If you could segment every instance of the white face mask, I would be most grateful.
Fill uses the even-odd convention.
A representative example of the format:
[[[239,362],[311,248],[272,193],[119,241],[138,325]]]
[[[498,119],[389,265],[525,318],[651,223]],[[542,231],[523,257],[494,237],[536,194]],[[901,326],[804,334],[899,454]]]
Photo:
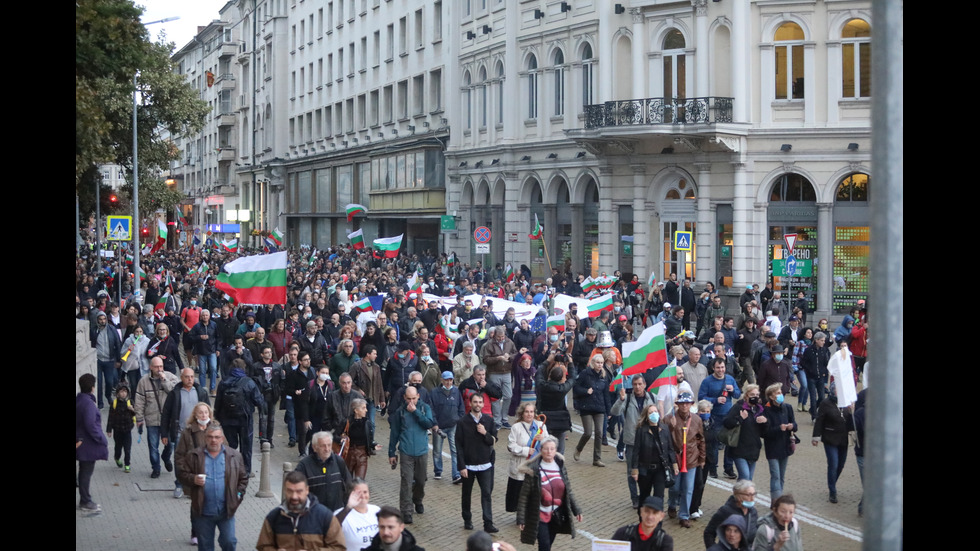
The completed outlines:
[[[197,423],[203,427],[204,426],[208,425],[210,422],[210,418],[206,418],[202,419],[197,419]]]
[[[320,374],[319,373],[318,378],[321,382],[325,382],[328,380],[329,376],[329,374]]]

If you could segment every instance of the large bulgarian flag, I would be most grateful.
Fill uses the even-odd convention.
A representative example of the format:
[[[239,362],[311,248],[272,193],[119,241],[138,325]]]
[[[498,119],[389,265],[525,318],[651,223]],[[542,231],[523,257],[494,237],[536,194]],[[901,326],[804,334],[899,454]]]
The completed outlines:
[[[388,238],[380,238],[373,241],[374,247],[383,253],[384,258],[397,258],[403,239],[403,234],[394,237]]]
[[[660,322],[642,331],[636,341],[623,343],[623,376],[630,376],[636,374],[641,374],[652,368],[659,367],[668,364],[667,357],[664,322]]]
[[[233,299],[236,304],[285,304],[287,299],[286,294],[286,276],[287,253],[283,251],[267,255],[260,255],[243,257],[226,264],[222,273],[217,276],[215,286]]]
[[[360,250],[365,247],[363,235],[363,228],[347,235],[351,243],[352,247],[356,250]]]
[[[157,221],[158,225],[157,230],[158,234],[157,239],[151,250],[151,254],[156,252],[162,248],[166,243],[168,232],[167,225],[163,220],[158,218]]]
[[[531,232],[529,235],[529,238],[535,240],[541,238],[543,233],[543,227],[539,221],[536,213],[534,218],[535,222]]]
[[[554,327],[560,332],[565,330],[565,316],[560,314],[558,315],[548,316],[546,322],[546,328]]]
[[[358,204],[348,204],[346,207],[347,221],[351,222],[354,216],[358,214],[367,214],[368,210],[365,206]]]
[[[277,227],[269,236],[269,237],[275,245],[277,247],[281,247],[283,242],[283,235]]]
[[[590,318],[595,318],[599,316],[601,312],[605,310],[609,311],[613,311],[613,294],[607,294],[607,295],[596,298],[589,301],[587,307],[588,314]]]
[[[421,288],[421,282],[417,271],[412,273],[412,276],[407,280],[407,284],[409,288],[409,292],[418,292]]]

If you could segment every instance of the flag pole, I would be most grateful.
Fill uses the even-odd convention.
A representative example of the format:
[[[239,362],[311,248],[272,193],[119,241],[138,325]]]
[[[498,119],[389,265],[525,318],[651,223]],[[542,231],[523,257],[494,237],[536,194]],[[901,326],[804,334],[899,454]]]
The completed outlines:
[[[548,273],[545,278],[550,277],[551,271],[553,270],[551,261],[550,260],[550,256],[548,252],[546,241],[547,240],[543,237],[543,231],[540,237],[544,250],[547,262],[548,262]]]

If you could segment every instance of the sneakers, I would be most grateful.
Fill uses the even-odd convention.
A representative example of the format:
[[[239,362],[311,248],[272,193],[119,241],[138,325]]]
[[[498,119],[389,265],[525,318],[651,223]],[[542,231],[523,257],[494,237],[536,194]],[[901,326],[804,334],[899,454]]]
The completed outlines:
[[[437,473],[435,474],[434,475],[434,480],[441,480],[442,478],[442,477],[441,473]]]
[[[595,460],[593,463],[593,466],[596,467],[606,467],[606,466],[603,462],[599,460]]]
[[[703,514],[702,510],[700,508],[699,510],[690,514],[691,521],[692,520],[696,520],[700,518]]]
[[[716,479],[718,478],[718,476],[717,472],[710,472],[708,473],[709,477]]]
[[[501,426],[502,428],[507,429],[511,429],[512,427],[506,419],[502,421]]]
[[[452,483],[453,485],[457,485],[461,484],[463,480],[461,476],[458,476],[453,478]]]
[[[485,525],[483,531],[489,534],[496,533],[500,532],[499,531],[499,530],[496,526],[491,524],[492,525]]]
[[[621,451],[617,453],[618,461],[622,462],[626,460],[625,459],[624,453],[625,452]]]
[[[169,459],[163,459],[164,466],[167,472],[172,472],[173,470],[173,464],[171,460]]]
[[[736,473],[729,471],[725,471],[724,474],[725,478],[733,480],[737,479],[738,477]]]
[[[128,465],[127,464],[124,468],[124,473],[128,473],[127,474],[131,473],[131,467]]]
[[[92,514],[101,512],[102,510],[100,505],[94,502],[89,502],[79,506],[79,509],[85,513],[89,513]]]
[[[573,459],[576,461],[579,461],[580,459],[581,454],[581,450],[576,449],[576,450],[573,455]]]
[[[177,486],[174,490],[173,492],[173,496],[175,499],[179,499],[183,497],[184,493],[181,486]]]
[[[117,467],[122,468],[124,467],[124,464],[122,460],[120,459],[116,459],[116,461]]]
[[[151,478],[155,479],[160,477],[161,474],[159,470],[157,469],[155,470],[153,470],[151,474]]]

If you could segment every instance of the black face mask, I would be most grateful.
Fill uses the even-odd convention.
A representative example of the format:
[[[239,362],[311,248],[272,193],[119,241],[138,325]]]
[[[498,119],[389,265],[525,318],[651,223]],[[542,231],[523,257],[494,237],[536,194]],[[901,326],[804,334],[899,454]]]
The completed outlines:
[[[758,397],[750,397],[748,400],[750,404],[751,404],[755,405],[759,403],[760,398]]]

